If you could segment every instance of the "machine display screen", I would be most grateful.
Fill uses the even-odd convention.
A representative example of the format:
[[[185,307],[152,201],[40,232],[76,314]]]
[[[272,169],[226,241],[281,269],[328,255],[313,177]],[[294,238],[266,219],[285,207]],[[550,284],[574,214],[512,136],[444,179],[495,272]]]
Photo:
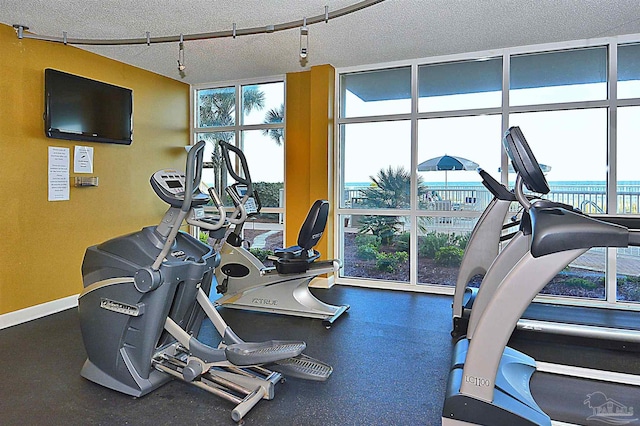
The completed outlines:
[[[168,187],[173,189],[174,188],[182,188],[182,182],[178,180],[167,180],[165,181]]]

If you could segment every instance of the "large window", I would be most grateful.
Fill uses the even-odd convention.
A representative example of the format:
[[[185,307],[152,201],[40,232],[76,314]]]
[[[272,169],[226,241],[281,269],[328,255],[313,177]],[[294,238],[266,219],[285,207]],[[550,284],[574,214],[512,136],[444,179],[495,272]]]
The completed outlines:
[[[492,197],[481,183],[475,168],[480,167],[511,188],[515,179],[501,145],[503,132],[511,125],[520,125],[552,188],[546,198],[569,204],[589,214],[640,214],[640,173],[634,160],[640,156],[640,44],[617,44],[614,38],[582,47],[567,42],[532,51],[523,48],[473,55],[461,60],[415,61],[391,68],[340,70],[339,162],[340,178],[337,188],[341,196],[338,212],[340,255],[346,264],[341,279],[353,284],[447,291],[445,287],[454,285],[460,261],[473,226]],[[640,302],[640,280],[636,265],[640,263],[640,249],[613,249],[597,248],[588,251],[555,277],[541,293],[554,297],[613,302]],[[519,214],[519,207],[514,205],[506,221]]]
[[[263,206],[261,214],[248,220],[244,228],[245,238],[256,248],[268,249],[283,246],[283,229],[284,199],[283,195],[284,177],[284,83],[281,79],[276,81],[241,83],[219,87],[199,87],[194,89],[194,139],[208,141],[205,151],[205,168],[203,172],[203,185],[216,188],[227,204],[231,203],[230,198],[225,195],[225,188],[235,182],[227,171],[221,156],[218,141],[224,141],[240,147],[246,157],[250,175]],[[238,174],[242,173],[236,159],[231,157]]]

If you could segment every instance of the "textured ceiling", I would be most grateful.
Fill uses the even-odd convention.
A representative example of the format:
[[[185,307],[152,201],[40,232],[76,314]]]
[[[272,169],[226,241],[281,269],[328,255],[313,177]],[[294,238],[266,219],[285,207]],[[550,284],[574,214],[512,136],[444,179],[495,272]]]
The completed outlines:
[[[378,4],[352,14],[309,26],[309,57],[305,68],[299,62],[299,29],[294,29],[268,34],[185,42],[185,75],[182,79],[177,69],[178,43],[126,46],[77,46],[108,57],[192,84],[271,76],[303,70],[313,65],[330,64],[336,67],[344,67],[551,42],[587,39],[640,32],[640,2],[635,0],[386,0]],[[214,32],[231,30],[234,22],[239,29],[279,24],[324,14],[325,5],[332,11],[354,4],[358,0],[151,0],[139,1],[105,0],[0,0],[0,23],[27,25],[34,34],[61,37],[64,30],[70,38],[143,38],[148,30],[153,37]]]

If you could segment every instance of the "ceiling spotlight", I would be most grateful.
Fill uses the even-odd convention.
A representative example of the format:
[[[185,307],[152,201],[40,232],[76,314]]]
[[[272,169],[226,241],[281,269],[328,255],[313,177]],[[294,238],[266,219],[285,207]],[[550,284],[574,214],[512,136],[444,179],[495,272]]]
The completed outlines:
[[[306,61],[308,54],[308,37],[309,31],[307,25],[307,20],[308,19],[304,18],[303,25],[300,29],[300,47],[299,54],[301,62]]]
[[[184,59],[184,45],[183,34],[180,34],[179,51],[177,62],[177,67],[179,72],[182,74],[186,67],[185,68]]]

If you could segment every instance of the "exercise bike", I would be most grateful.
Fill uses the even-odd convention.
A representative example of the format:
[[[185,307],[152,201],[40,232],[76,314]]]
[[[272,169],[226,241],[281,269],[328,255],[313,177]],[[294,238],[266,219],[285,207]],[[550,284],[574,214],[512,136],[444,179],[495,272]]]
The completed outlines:
[[[159,225],[144,228],[140,231],[113,239],[87,249],[82,266],[84,290],[79,297],[78,305],[82,337],[88,357],[81,371],[82,376],[105,387],[136,397],[145,395],[173,379],[179,379],[233,402],[232,419],[240,423],[247,412],[261,400],[274,398],[275,385],[286,376],[322,381],[327,379],[332,371],[331,367],[303,354],[306,344],[302,341],[271,341],[256,343],[243,342],[225,322],[209,299],[208,293],[215,279],[213,270],[220,264],[220,256],[210,247],[179,229],[183,222],[213,231],[222,228],[226,222],[226,213],[215,191],[209,190],[210,197],[196,189],[201,178],[204,142],[200,141],[188,152],[186,174],[172,169],[159,170],[151,178],[151,185],[158,196],[170,206]],[[204,317],[209,318],[220,336],[220,343],[215,348],[197,339]],[[218,218],[206,216],[202,207],[211,197],[218,210]],[[242,214],[240,205],[234,215]]]
[[[324,233],[329,210],[329,203],[325,200],[317,200],[312,206],[300,230],[296,246],[276,249],[270,259],[275,265],[271,267],[266,266],[245,247],[241,236],[244,223],[248,217],[259,215],[261,207],[259,196],[252,183],[246,159],[243,152],[238,148],[223,141],[218,141],[223,157],[230,174],[237,182],[225,188],[235,206],[243,206],[247,216],[232,215],[230,221],[233,225],[233,229],[225,239],[220,233],[210,232],[213,246],[220,245],[221,265],[216,271],[216,277],[219,284],[216,289],[222,296],[214,303],[224,307],[321,319],[324,326],[329,329],[338,317],[349,309],[349,305],[333,306],[319,300],[309,291],[309,283],[318,275],[335,272],[341,266],[339,260],[318,260],[321,255],[314,248]],[[243,176],[238,175],[233,169],[230,157],[230,152],[234,153],[239,160]]]

